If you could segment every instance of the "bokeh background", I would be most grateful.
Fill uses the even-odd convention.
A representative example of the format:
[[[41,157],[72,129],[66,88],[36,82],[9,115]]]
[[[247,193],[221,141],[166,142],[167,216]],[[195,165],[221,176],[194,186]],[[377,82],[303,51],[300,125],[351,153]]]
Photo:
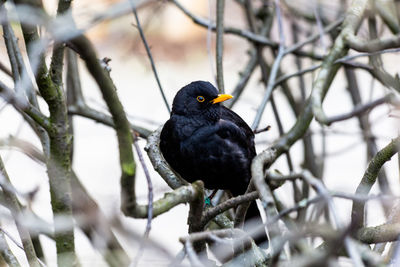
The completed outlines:
[[[196,25],[176,7],[165,1],[158,1],[139,8],[139,16],[154,59],[161,82],[170,105],[177,90],[194,80],[206,80],[215,84],[215,35]],[[95,45],[99,58],[110,57],[111,75],[118,89],[118,94],[131,121],[152,130],[156,129],[168,119],[169,115],[161,96],[132,14],[127,14],[118,18],[103,22],[90,28],[86,33]],[[138,233],[144,232],[145,220],[125,218],[120,211],[120,172],[117,141],[114,129],[75,115],[73,122],[75,127],[74,144],[74,160],[73,167],[84,185],[110,219],[116,216],[122,217],[124,225]],[[365,146],[355,118],[325,127],[313,122],[311,129],[316,138],[314,144],[317,154],[327,153],[327,160],[324,166],[325,184],[331,190],[353,193],[363,174],[367,163]],[[16,111],[0,99],[0,152],[12,182],[19,192],[28,193],[37,190],[32,203],[32,209],[48,222],[52,221],[48,180],[45,167],[39,164],[19,151],[7,147],[7,140],[12,137],[24,139],[40,147],[40,143],[30,128]],[[176,254],[182,247],[177,238],[187,235],[187,223],[188,205],[181,205],[153,220],[150,238],[156,240],[172,254]],[[228,34],[224,36],[224,71],[226,92],[231,92],[239,79],[239,73],[249,58],[247,52],[252,45],[245,40]],[[370,118],[379,148],[398,135],[400,113],[385,104],[372,111]],[[256,70],[239,102],[232,108],[251,125],[265,88],[260,81],[260,71]],[[324,103],[324,108],[329,115],[340,114],[352,109],[351,100],[346,92],[346,83],[343,73],[338,73]],[[89,19],[115,5],[118,1],[102,1],[85,0],[73,2],[73,14],[78,26],[86,25]],[[76,230],[76,250],[83,266],[103,266],[104,262],[100,254],[95,251],[80,230]],[[80,62],[82,89],[88,104],[107,113],[107,108],[95,83],[88,74],[84,65]],[[280,136],[270,106],[267,106],[260,126],[272,125],[271,130],[256,136],[257,151],[261,151]],[[365,101],[382,96],[386,90],[377,82],[372,82],[368,74],[357,71],[362,88],[362,96]],[[182,4],[199,16],[215,20],[215,1],[181,0]],[[225,25],[246,28],[244,14],[234,1],[226,1]],[[293,125],[295,118],[282,95],[276,91],[275,96],[286,132]],[[140,266],[164,266],[167,260],[158,252],[147,249],[140,261]],[[153,169],[145,154],[147,166],[150,170],[156,199],[171,190]],[[380,204],[376,200],[368,203],[368,224],[373,225],[385,222]],[[397,196],[400,192],[398,185],[397,157],[385,165],[393,191]],[[136,189],[139,202],[147,203],[147,187],[142,168],[139,164]],[[399,72],[400,55],[396,53],[382,56],[388,73]],[[55,243],[46,237],[40,237],[45,245],[45,254],[49,261],[49,267],[56,263]],[[339,214],[344,221],[348,222],[352,202],[336,199]],[[137,254],[138,243],[117,233],[122,243],[132,258]],[[298,142],[291,150],[296,169],[300,169],[303,147]],[[336,1],[320,1],[320,6],[326,14],[335,13]],[[287,44],[293,43],[290,37],[290,22],[297,19],[284,14],[284,29],[287,34]],[[293,59],[289,57],[282,62],[282,70],[288,73],[296,72]],[[292,193],[290,185],[279,189],[278,194],[290,204]],[[0,224],[12,235],[18,236],[13,223],[4,219]],[[285,160],[283,156],[272,167],[284,173],[288,171]],[[299,9],[312,9],[313,1],[295,1]],[[51,14],[55,13],[56,1],[45,0],[46,11]],[[309,95],[314,73],[304,75]],[[5,44],[0,41],[0,58],[7,63]],[[314,49],[323,53],[323,42],[330,43],[329,37],[325,36]],[[10,246],[25,264],[22,251],[10,242]],[[296,78],[289,81],[294,90],[298,90]],[[0,80],[11,83],[10,79],[0,72]],[[272,30],[272,38],[278,39],[275,25]],[[273,55],[266,51],[266,57],[271,63]],[[311,66],[314,62],[305,59],[305,66]],[[139,144],[143,148],[146,140],[140,140]],[[300,96],[299,91],[293,91],[293,95]],[[363,36],[363,26],[359,32]],[[364,57],[361,62],[368,63]],[[7,212],[3,207],[0,212]]]

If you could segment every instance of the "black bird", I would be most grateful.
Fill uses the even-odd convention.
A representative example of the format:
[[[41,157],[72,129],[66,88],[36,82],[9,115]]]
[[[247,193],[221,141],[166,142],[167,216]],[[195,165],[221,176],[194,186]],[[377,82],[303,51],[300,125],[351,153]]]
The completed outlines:
[[[173,169],[189,182],[193,182],[201,179],[207,189],[222,189],[229,190],[235,196],[245,193],[251,177],[250,164],[256,153],[254,143],[254,133],[239,115],[218,103],[233,97],[225,94],[218,94],[217,90],[211,83],[203,81],[195,81],[183,87],[176,95],[173,102],[171,117],[165,124],[162,130],[160,138],[160,148],[164,157]],[[253,202],[247,212],[246,219],[253,218],[261,219],[256,203]],[[255,240],[258,244],[267,240],[265,236]]]

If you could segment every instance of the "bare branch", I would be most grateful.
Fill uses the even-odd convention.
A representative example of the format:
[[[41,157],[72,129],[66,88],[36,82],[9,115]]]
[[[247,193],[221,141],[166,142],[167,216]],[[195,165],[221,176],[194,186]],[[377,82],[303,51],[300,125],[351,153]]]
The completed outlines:
[[[279,43],[270,40],[264,36],[255,34],[249,31],[232,27],[225,26],[224,29],[224,33],[236,35],[245,38],[250,41],[256,44],[264,45],[269,46],[275,49],[279,48]],[[208,21],[193,14],[179,3],[177,0],[168,0],[170,1],[195,23],[205,28],[209,28],[213,31],[216,31],[216,25]],[[300,56],[309,57],[314,59],[321,60],[323,56],[312,53],[305,52],[296,48],[290,52],[294,54]],[[314,38],[317,39],[319,35]],[[304,45],[303,43],[300,47]]]
[[[160,82],[155,65],[150,49],[141,26],[139,18],[137,14],[136,8],[132,0],[130,0],[130,1],[132,8],[133,14],[134,14],[138,30],[141,38],[146,50],[148,57],[150,61],[152,70],[153,72],[160,91],[161,95],[169,113],[171,112],[171,110]]]
[[[353,35],[349,35],[346,40],[347,43],[350,47],[351,48],[360,52],[377,52],[383,50],[394,48],[398,48],[400,45],[400,35],[396,35],[389,38],[383,39],[379,39],[364,41]]]
[[[115,125],[111,116],[104,113],[96,110],[90,107],[85,104],[83,105],[78,104],[71,106],[67,109],[70,114],[77,115],[94,120],[95,121],[111,127],[115,129]],[[151,131],[145,128],[136,125],[130,122],[129,121],[130,129],[140,134],[140,137],[144,138],[148,138],[148,137],[151,133]]]
[[[326,119],[326,124],[329,125],[335,122],[346,120],[359,115],[365,113],[381,104],[387,103],[391,103],[396,104],[394,99],[394,95],[390,94],[385,96],[384,96],[364,105],[360,105],[356,106],[353,110],[345,114],[333,116]]]
[[[397,241],[400,234],[400,223],[395,223],[393,224],[385,224],[373,227],[368,227],[362,228],[357,231],[357,237],[361,242],[369,244],[373,244],[385,242],[393,242]]]
[[[195,183],[179,187],[173,191],[165,193],[163,197],[153,203],[153,218],[154,218],[168,211],[178,205],[187,203],[191,202],[197,198],[200,194],[198,191],[199,182],[195,182]],[[148,218],[148,205],[141,205],[137,204],[136,206],[127,206],[123,211],[127,217],[128,216],[135,218]]]
[[[127,119],[122,105],[119,99],[114,85],[108,73],[106,73],[99,63],[97,56],[92,45],[87,38],[83,36],[80,36],[70,41],[78,49],[79,53],[84,60],[89,71],[96,81],[101,91],[112,116],[117,134],[119,146],[121,172],[122,206],[122,210],[126,209],[125,204],[136,206],[135,183],[136,165],[134,159],[132,148],[132,138],[129,123]]]
[[[224,17],[224,10],[225,0],[217,0],[217,6],[216,11],[217,13],[216,18],[217,16],[216,35],[216,64],[217,76],[216,78],[219,92],[223,94],[225,91],[224,87],[223,64],[223,49]]]
[[[346,14],[345,21],[343,22],[344,26],[336,40],[329,54],[325,59],[317,77],[313,84],[313,89],[311,94],[312,110],[316,120],[326,125],[326,116],[322,108],[322,102],[327,92],[330,83],[340,67],[334,64],[337,59],[347,53],[348,49],[345,44],[347,36],[354,34],[362,19],[368,1],[364,0],[354,0]]]
[[[227,200],[216,206],[209,209],[205,211],[202,217],[201,225],[205,226],[209,221],[219,214],[220,214],[231,208],[236,207],[241,204],[246,202],[250,202],[258,198],[258,192],[250,192],[252,193],[247,193]]]
[[[26,114],[33,120],[49,132],[53,132],[53,127],[50,122],[50,120],[34,107],[26,100],[24,96],[16,95],[13,91],[0,81],[0,96],[7,102],[14,106],[15,109]]]
[[[23,249],[28,260],[30,267],[39,267],[40,265],[35,252],[32,241],[31,236],[29,232],[17,219],[20,215],[21,211],[18,201],[17,197],[14,193],[9,187],[11,184],[10,180],[4,166],[2,159],[0,157],[0,181],[1,179],[0,185],[4,193],[5,199],[10,210],[14,217],[16,221],[16,225],[23,245]]]
[[[400,146],[400,137],[395,138],[386,146],[381,150],[371,159],[359,185],[356,190],[356,194],[367,195],[376,181],[377,176],[384,163],[389,160],[395,154],[399,152]],[[352,213],[352,225],[357,229],[361,228],[364,224],[364,203],[353,202]]]
[[[283,31],[282,19],[280,11],[279,1],[275,1],[275,6],[277,17],[279,30],[280,38],[278,53],[272,66],[269,75],[268,82],[266,86],[266,90],[260,105],[259,106],[254,120],[251,127],[254,131],[258,126],[261,120],[261,117],[268,102],[272,94],[274,87],[275,81],[281,61],[285,54],[285,37]]]
[[[5,236],[3,233],[4,232],[0,230],[0,253],[5,262],[11,267],[19,267],[21,266],[17,259],[10,248],[9,247],[6,241]]]
[[[151,228],[151,224],[153,216],[153,187],[150,175],[147,167],[144,161],[143,155],[137,142],[137,138],[136,133],[132,133],[135,135],[133,143],[136,151],[138,155],[138,157],[146,177],[148,193],[148,209],[147,222],[145,231],[144,235],[144,239],[147,239],[149,236]],[[145,242],[142,242],[132,265],[136,267],[142,254],[144,250]]]

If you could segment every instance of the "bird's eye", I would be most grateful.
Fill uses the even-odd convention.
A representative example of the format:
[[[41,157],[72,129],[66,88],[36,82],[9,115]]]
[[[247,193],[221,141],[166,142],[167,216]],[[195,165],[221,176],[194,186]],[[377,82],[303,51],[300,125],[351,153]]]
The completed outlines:
[[[204,102],[205,100],[206,99],[202,96],[197,96],[197,98],[196,98],[198,102]]]

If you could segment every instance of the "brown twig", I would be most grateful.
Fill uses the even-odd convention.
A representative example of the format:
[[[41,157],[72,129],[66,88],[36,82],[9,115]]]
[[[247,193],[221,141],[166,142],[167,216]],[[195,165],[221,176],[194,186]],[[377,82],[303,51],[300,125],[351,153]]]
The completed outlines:
[[[377,99],[364,105],[361,105],[355,106],[353,110],[345,114],[333,116],[326,119],[326,123],[327,125],[331,125],[333,123],[349,119],[359,115],[365,113],[378,106],[385,103],[389,103],[392,102],[394,95],[389,94],[383,97]]]
[[[395,138],[386,146],[381,150],[371,159],[365,172],[356,190],[356,194],[367,195],[376,181],[377,176],[384,163],[389,160],[395,154],[399,152],[400,146],[400,137]],[[364,224],[364,203],[359,203],[355,202],[353,203],[351,219],[352,217],[352,225],[357,229],[361,228]]]
[[[225,0],[218,0],[216,1],[217,5],[216,12],[217,12],[216,35],[216,68],[217,72],[216,76],[218,88],[219,91],[222,95],[225,91],[224,87],[223,64],[223,48],[224,26],[224,12]]]
[[[136,26],[139,32],[141,38],[146,50],[148,57],[150,61],[152,70],[153,72],[160,91],[162,97],[166,107],[170,114],[171,110],[167,100],[163,89],[156,69],[153,57],[146,39],[142,28],[140,22],[135,5],[133,4],[132,0],[130,0],[132,11],[135,17],[136,22]]]
[[[253,192],[249,193],[232,198],[229,199],[216,206],[209,209],[204,212],[202,218],[200,225],[201,225],[205,226],[209,221],[219,214],[221,214],[227,210],[231,208],[236,207],[241,204],[246,202],[250,202],[258,198],[258,192]]]
[[[279,33],[279,44],[278,53],[272,66],[270,71],[266,88],[263,98],[260,105],[258,106],[256,115],[252,124],[251,127],[254,131],[258,127],[265,108],[272,95],[272,92],[274,88],[274,85],[280,64],[285,54],[285,36],[283,30],[282,20],[279,1],[275,1],[275,6],[277,19],[278,23]]]

